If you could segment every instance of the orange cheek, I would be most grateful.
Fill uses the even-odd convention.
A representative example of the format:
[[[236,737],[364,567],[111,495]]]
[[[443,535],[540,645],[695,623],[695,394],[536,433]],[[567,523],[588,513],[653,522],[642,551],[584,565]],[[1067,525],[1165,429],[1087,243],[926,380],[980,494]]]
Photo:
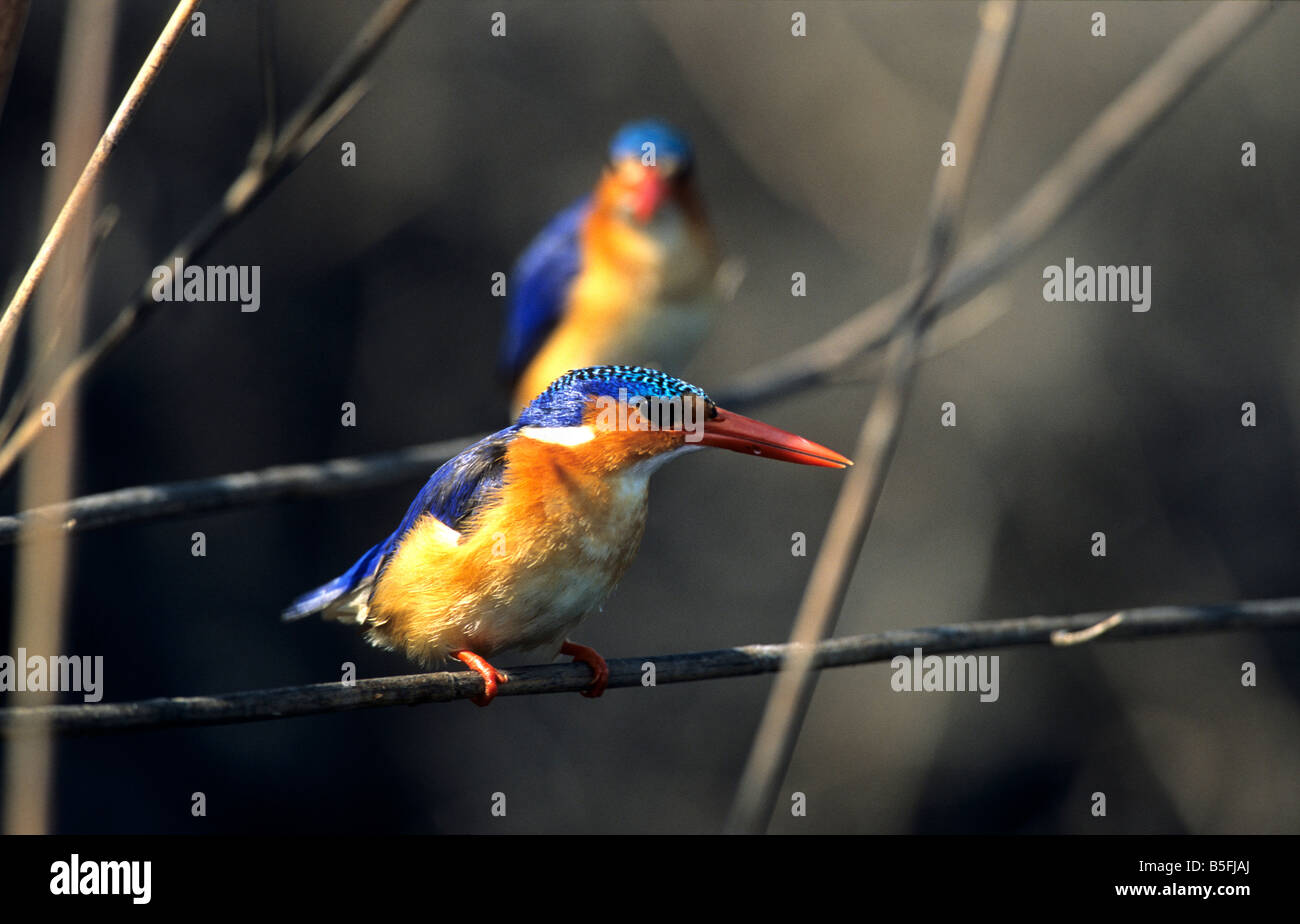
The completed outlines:
[[[681,433],[666,431],[629,431],[615,432],[602,436],[599,440],[599,456],[596,461],[603,470],[615,470],[678,447],[683,441]]]

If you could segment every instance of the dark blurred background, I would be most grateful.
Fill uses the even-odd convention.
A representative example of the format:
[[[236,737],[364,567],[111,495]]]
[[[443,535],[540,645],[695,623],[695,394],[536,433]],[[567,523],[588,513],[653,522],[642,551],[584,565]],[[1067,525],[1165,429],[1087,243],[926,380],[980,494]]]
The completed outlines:
[[[395,448],[502,426],[506,401],[491,372],[504,309],[489,287],[544,222],[594,183],[610,133],[629,117],[662,115],[693,135],[705,201],[725,250],[748,266],[738,297],[684,377],[708,389],[814,338],[905,280],[977,25],[975,5],[509,2],[507,38],[489,36],[491,5],[425,2],[395,34],[358,109],[204,263],[261,265],[262,309],[247,315],[231,304],[171,305],[87,383],[78,419],[77,494]],[[843,634],[971,620],[1300,594],[1298,325],[1300,8],[1286,6],[1250,35],[1070,218],[979,299],[1005,314],[981,333],[926,364],[838,629]],[[777,832],[1300,832],[1300,639],[1280,631],[1001,652],[1001,697],[893,694],[886,664],[824,672],[784,790],[807,793],[806,819],[778,810]],[[73,833],[708,832],[721,828],[771,680],[765,677],[611,692],[595,703],[574,694],[379,710],[231,727],[59,742],[54,830]],[[106,701],[336,681],[346,660],[365,678],[411,670],[346,626],[278,621],[287,600],[338,573],[398,522],[419,480],[383,490],[96,530],[75,536],[65,652],[104,655]],[[606,611],[578,636],[610,659],[785,639],[842,477],[716,453],[693,455],[656,475],[643,549]],[[255,3],[206,3],[207,36],[183,38],[109,166],[100,200],[122,211],[93,273],[86,329],[96,335],[241,168],[261,118]],[[974,185],[963,240],[994,224],[1111,99],[1208,8],[1201,4],[1031,4],[1025,9]],[[50,137],[66,3],[35,3],[0,126],[0,281],[7,299],[42,239],[40,144]],[[281,1],[265,5],[275,29],[281,111],[302,99],[375,5]],[[867,381],[813,390],[752,409],[752,414],[847,452],[872,394]],[[1068,257],[1081,264],[1151,264],[1153,307],[1044,302],[1041,270]],[[122,3],[107,99],[115,107],[172,8],[165,2]],[[790,37],[791,11],[808,13],[807,38]],[[1092,9],[1108,13],[1107,37],[1090,35]],[[943,401],[958,406],[956,429],[938,426]],[[1089,814],[1093,791],[1108,793],[1108,817]],[[1240,426],[1242,402],[1258,405],[1258,427]],[[1240,166],[1242,142],[1257,144],[1259,166]],[[1107,532],[1108,557],[1089,554],[1095,530]],[[790,555],[794,531],[807,533],[809,557]],[[342,142],[357,143],[357,167],[340,166]],[[1245,660],[1259,665],[1256,689],[1239,682]],[[794,271],[807,273],[808,297],[790,296]],[[342,402],[356,403],[358,426],[340,426]],[[508,795],[507,817],[490,815],[492,792]],[[207,793],[207,817],[190,816],[194,791]],[[193,531],[207,533],[207,557],[191,556]],[[0,491],[6,511],[18,505],[12,475]]]

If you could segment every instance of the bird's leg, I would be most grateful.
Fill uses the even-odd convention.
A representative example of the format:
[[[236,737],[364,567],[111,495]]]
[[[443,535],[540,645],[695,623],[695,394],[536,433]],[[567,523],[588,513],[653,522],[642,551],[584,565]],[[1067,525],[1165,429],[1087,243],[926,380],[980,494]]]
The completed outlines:
[[[590,687],[582,692],[585,697],[596,698],[601,696],[605,690],[609,680],[609,670],[605,659],[593,649],[587,646],[565,641],[560,650],[561,654],[572,656],[575,662],[581,662],[589,666],[593,670],[594,680]]]
[[[467,649],[454,652],[452,656],[482,676],[484,683],[484,693],[478,696],[472,697],[471,701],[480,707],[489,705],[497,695],[498,689],[498,684],[507,682],[508,676],[503,672],[497,669],[481,656]]]

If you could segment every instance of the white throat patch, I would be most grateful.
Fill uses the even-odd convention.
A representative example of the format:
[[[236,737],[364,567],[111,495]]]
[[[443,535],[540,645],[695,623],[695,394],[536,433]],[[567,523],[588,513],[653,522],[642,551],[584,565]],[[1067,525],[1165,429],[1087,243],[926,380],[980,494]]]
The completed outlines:
[[[524,427],[519,430],[519,435],[542,442],[565,446],[575,446],[584,444],[594,439],[596,434],[594,427],[584,425],[573,427]]]

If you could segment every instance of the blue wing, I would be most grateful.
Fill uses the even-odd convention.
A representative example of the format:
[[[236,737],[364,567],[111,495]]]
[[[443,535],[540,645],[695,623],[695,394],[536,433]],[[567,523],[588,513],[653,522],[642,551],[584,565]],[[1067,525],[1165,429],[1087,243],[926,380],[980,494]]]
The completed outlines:
[[[394,549],[397,541],[423,514],[429,514],[458,531],[484,502],[495,496],[501,486],[504,473],[506,452],[518,428],[512,426],[482,439],[447,462],[434,473],[411,505],[401,525],[388,542]]]
[[[430,514],[445,524],[459,531],[482,506],[496,496],[503,483],[506,451],[518,427],[513,426],[487,437],[463,451],[440,467],[431,477],[409,508],[401,524],[387,539],[373,547],[343,574],[331,581],[296,598],[282,614],[284,621],[294,620],[323,611],[376,576],[408,530],[425,514]]]
[[[533,240],[522,254],[512,272],[509,314],[499,357],[499,369],[502,377],[511,383],[516,381],[563,315],[569,285],[580,270],[580,232],[591,198],[585,197],[557,215]]]

